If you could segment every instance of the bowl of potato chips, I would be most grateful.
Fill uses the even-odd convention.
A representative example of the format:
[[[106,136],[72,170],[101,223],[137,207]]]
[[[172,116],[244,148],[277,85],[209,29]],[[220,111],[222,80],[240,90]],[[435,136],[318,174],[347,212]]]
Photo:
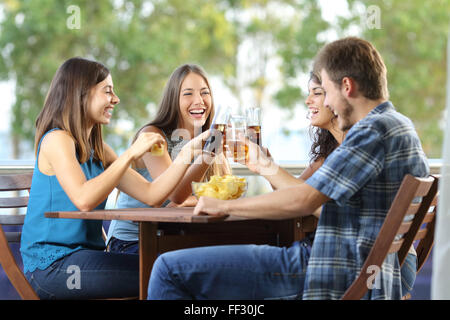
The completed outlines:
[[[208,182],[192,182],[192,189],[197,198],[204,196],[210,197],[223,200],[229,200],[236,199],[244,195],[244,194],[247,189],[247,183],[245,178],[241,178],[233,175],[227,175],[221,176],[217,175],[213,175]]]

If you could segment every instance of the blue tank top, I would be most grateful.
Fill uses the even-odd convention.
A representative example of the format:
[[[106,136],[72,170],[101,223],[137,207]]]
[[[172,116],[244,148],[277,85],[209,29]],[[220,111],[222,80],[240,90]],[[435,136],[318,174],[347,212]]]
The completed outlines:
[[[126,241],[138,241],[139,233],[139,227],[137,222],[122,220],[112,220],[108,230],[107,242],[108,244],[111,237]],[[149,206],[122,192],[119,195],[116,206],[118,208],[148,208]],[[168,146],[168,152],[172,159],[175,159],[181,149],[188,141],[169,139],[167,134],[162,130]],[[137,168],[135,170],[150,182],[153,180],[146,168]],[[167,200],[160,207],[165,207],[171,201]]]
[[[54,130],[60,130],[55,128],[47,132],[41,139],[38,146],[38,150],[33,174],[28,206],[24,224],[22,231],[21,245],[20,249],[24,267],[24,272],[33,272],[36,268],[43,270],[50,266],[53,262],[81,249],[103,250],[105,246],[102,236],[102,220],[96,220],[46,218],[43,213],[51,211],[74,211],[79,210],[71,201],[59,183],[55,175],[49,176],[42,173],[38,167],[38,160],[41,142],[45,135]],[[92,154],[88,161],[79,165],[88,180],[94,178],[104,171],[103,164],[93,160]],[[104,209],[107,199],[99,205],[94,209]]]

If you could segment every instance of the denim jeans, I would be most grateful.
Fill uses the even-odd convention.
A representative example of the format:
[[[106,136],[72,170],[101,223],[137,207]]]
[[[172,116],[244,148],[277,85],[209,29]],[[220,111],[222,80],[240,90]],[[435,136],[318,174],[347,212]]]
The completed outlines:
[[[139,254],[139,242],[137,241],[129,241],[123,240],[113,237],[111,237],[111,238],[108,245],[108,252],[119,253]]]
[[[165,299],[169,300],[180,299],[301,299],[306,271],[311,249],[311,243],[308,239],[294,243],[290,248],[282,248],[270,246],[240,245],[207,247],[181,250],[165,253],[158,257],[153,267],[148,288],[148,299]],[[416,277],[417,259],[415,255],[409,253],[401,269],[402,295],[406,294],[412,290]]]
[[[302,242],[296,242],[290,247],[286,248],[264,245],[235,245],[204,247],[167,252],[159,256],[154,265],[149,282],[148,299],[293,299],[301,297],[311,245],[303,240]]]
[[[128,297],[139,296],[139,256],[132,254],[123,254],[111,253],[98,250],[79,250],[63,258],[56,261],[44,270],[37,269],[32,272],[26,272],[25,275],[33,288],[41,299],[94,299]]]

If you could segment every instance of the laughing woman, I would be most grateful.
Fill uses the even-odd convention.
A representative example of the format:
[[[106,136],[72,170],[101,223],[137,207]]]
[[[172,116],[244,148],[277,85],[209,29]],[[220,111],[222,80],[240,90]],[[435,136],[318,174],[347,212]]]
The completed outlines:
[[[206,73],[200,66],[192,64],[184,64],[174,70],[166,85],[156,118],[142,127],[136,134],[134,140],[138,139],[142,134],[149,133],[161,134],[164,138],[164,154],[160,156],[147,155],[134,161],[132,166],[135,170],[149,181],[156,179],[166,171],[177,157],[182,147],[199,131],[205,131],[210,127],[214,112],[214,104],[211,89]],[[163,205],[195,206],[197,200],[192,195],[191,182],[204,180],[215,174],[221,175],[232,173],[224,154],[219,153],[212,163],[208,161],[196,161],[191,166]],[[121,220],[113,220],[108,231],[108,248],[110,252],[130,253],[138,254],[138,226],[136,222]],[[150,206],[124,193],[120,193],[117,204],[117,208],[128,208],[147,207]]]
[[[114,109],[120,101],[115,93],[110,71],[100,63],[80,58],[71,58],[62,64],[54,76],[42,110],[36,121],[35,153],[36,158],[26,217],[22,232],[21,247],[25,275],[41,299],[81,299],[138,296],[138,271],[139,265],[137,256],[104,252],[104,243],[101,236],[102,222],[97,220],[53,219],[43,217],[45,212],[75,210],[87,211],[104,208],[108,196],[115,187],[149,205],[157,205],[163,202],[178,184],[192,161],[195,149],[201,149],[201,141],[207,133],[200,135],[182,148],[179,155],[167,171],[153,182],[149,182],[129,167],[131,163],[146,154],[153,145],[165,143],[163,137],[159,133],[147,132],[140,135],[128,150],[118,157],[102,139],[101,126],[109,123]],[[68,282],[73,266],[79,273],[80,286],[69,286]]]

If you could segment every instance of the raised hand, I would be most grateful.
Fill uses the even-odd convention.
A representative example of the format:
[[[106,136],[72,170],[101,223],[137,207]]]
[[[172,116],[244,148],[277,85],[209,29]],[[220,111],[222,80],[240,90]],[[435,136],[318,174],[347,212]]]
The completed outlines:
[[[183,146],[181,153],[183,153],[183,159],[189,163],[191,163],[193,157],[194,157],[202,154],[203,146],[203,142],[208,138],[210,134],[210,130],[207,130],[189,141],[185,146]]]
[[[260,174],[266,168],[270,167],[273,163],[273,159],[268,149],[259,145],[254,143],[247,138],[244,137],[245,143],[248,147],[248,156],[241,161],[238,162],[245,165],[249,168],[249,170],[255,173]]]
[[[152,132],[142,132],[138,137],[136,140],[129,149],[133,158],[133,160],[136,160],[142,157],[144,153],[150,151],[153,145],[158,144],[160,145],[164,143],[164,139],[160,134]]]

